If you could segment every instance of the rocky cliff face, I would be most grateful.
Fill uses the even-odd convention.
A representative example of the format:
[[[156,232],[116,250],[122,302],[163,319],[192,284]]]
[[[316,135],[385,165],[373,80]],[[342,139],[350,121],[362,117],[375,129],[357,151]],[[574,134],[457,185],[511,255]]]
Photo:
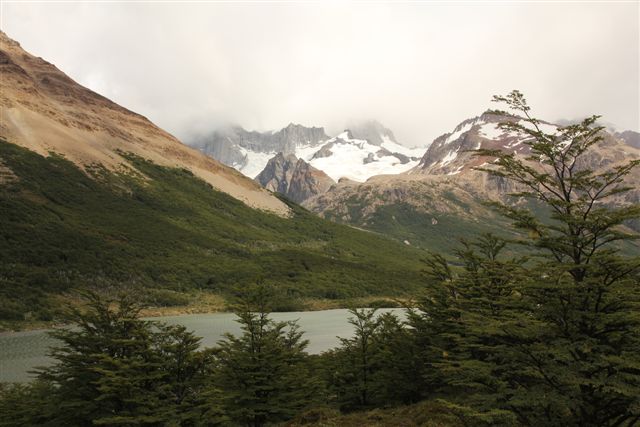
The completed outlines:
[[[119,153],[132,153],[161,165],[187,169],[216,188],[252,206],[286,215],[290,212],[286,205],[254,182],[234,170],[195,150],[184,145],[178,140],[143,117],[78,84],[53,65],[24,51],[17,42],[0,31],[0,106],[2,113],[0,124],[0,137],[8,142],[25,147],[44,156],[56,153],[63,156],[83,169],[89,166],[101,165],[107,169],[136,174],[135,168]]]
[[[329,139],[322,127],[307,127],[292,123],[277,132],[264,132],[248,131],[240,127],[232,127],[218,130],[206,136],[196,138],[188,144],[229,166],[234,167],[242,171],[249,170],[259,172],[265,164],[255,166],[250,163],[263,161],[264,157],[259,154],[266,154],[268,159],[277,153],[295,154],[297,148],[318,146],[322,142]]]
[[[490,167],[496,157],[475,155],[474,151],[479,149],[498,150],[523,158],[530,153],[529,146],[524,143],[528,137],[507,133],[497,127],[498,123],[506,119],[488,112],[477,117],[463,121],[454,130],[435,139],[417,166],[407,173],[429,176],[433,175],[462,176],[470,174],[478,167]],[[614,134],[603,130],[601,141],[582,156],[577,168],[599,171],[621,164],[631,159],[640,158],[640,151],[635,146],[637,133],[629,131]],[[501,196],[517,190],[512,183],[496,177],[487,178],[485,173],[477,176],[477,193],[485,193]],[[558,126],[543,121],[540,125],[541,130],[552,135],[558,130]],[[628,178],[629,182],[640,185],[640,171],[636,168]],[[640,190],[634,190],[623,197],[637,198],[636,193],[640,194]],[[519,118],[513,117],[509,121],[519,121]]]
[[[279,153],[269,160],[264,170],[256,177],[256,181],[267,189],[284,195],[297,203],[301,203],[314,196],[325,193],[335,182],[323,172],[313,167],[303,160],[297,158],[291,154]]]
[[[393,133],[375,120],[357,124],[355,130],[346,130],[331,139],[327,136],[323,128],[302,126],[291,124],[280,131],[263,133],[247,131],[238,127],[219,130],[204,138],[194,140],[191,144],[203,152],[235,168],[253,179],[266,167],[268,160],[278,153],[286,155],[292,154],[324,172],[335,180],[345,177],[359,181],[364,181],[372,176],[382,174],[395,174],[407,171],[418,164],[418,160],[424,155],[425,148],[407,148],[396,142]]]

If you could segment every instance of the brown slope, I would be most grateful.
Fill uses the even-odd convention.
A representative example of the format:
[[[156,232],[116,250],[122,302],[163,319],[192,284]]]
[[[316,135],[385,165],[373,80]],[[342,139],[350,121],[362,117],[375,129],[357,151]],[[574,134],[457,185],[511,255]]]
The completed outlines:
[[[19,44],[0,31],[0,137],[12,143],[23,146],[42,155],[47,155],[52,152],[60,154],[83,168],[88,165],[98,163],[112,170],[124,170],[132,168],[118,152],[130,152],[164,166],[186,168],[216,188],[227,193],[253,207],[287,216],[289,210],[284,203],[254,182],[233,169],[226,166],[187,146],[143,117],[78,84],[51,64],[24,51]]]

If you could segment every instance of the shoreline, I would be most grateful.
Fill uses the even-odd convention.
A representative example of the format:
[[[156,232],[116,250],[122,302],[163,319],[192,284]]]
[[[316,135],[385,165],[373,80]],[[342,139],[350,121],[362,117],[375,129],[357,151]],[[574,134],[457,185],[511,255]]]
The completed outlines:
[[[398,308],[402,306],[401,302],[407,302],[406,298],[396,298],[388,296],[369,296],[337,300],[314,298],[302,298],[288,310],[277,310],[272,313],[285,312],[308,312],[338,309],[347,309],[353,307],[390,308]],[[157,318],[169,316],[224,313],[232,312],[226,301],[221,295],[204,293],[199,295],[194,295],[194,302],[187,305],[171,306],[152,306],[144,308],[140,311],[140,318]],[[37,321],[24,320],[0,322],[0,337],[7,336],[17,333],[45,331],[64,327],[70,324],[57,321]]]

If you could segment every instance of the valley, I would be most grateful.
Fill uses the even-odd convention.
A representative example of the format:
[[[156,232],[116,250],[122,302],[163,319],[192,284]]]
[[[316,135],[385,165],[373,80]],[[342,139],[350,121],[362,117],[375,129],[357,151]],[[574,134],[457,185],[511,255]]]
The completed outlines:
[[[0,427],[44,426],[247,427],[635,427],[640,423],[640,140],[638,117],[638,5],[627,2],[208,2],[7,2],[1,3],[0,56]]]

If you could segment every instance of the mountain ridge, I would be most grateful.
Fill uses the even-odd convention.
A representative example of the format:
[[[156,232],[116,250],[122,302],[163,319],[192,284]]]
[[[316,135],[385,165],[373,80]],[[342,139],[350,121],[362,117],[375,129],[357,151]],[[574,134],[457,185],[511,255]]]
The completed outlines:
[[[194,138],[189,144],[227,165],[235,168],[251,178],[255,178],[267,165],[268,161],[279,153],[286,155],[292,154],[324,172],[336,181],[343,177],[363,181],[376,174],[383,173],[397,173],[407,170],[415,165],[424,152],[423,148],[406,148],[396,141],[393,132],[374,120],[357,123],[353,123],[354,129],[347,129],[335,136],[329,137],[321,127],[308,127],[291,123],[281,130],[265,132],[248,131],[238,126],[215,131],[206,136]]]

